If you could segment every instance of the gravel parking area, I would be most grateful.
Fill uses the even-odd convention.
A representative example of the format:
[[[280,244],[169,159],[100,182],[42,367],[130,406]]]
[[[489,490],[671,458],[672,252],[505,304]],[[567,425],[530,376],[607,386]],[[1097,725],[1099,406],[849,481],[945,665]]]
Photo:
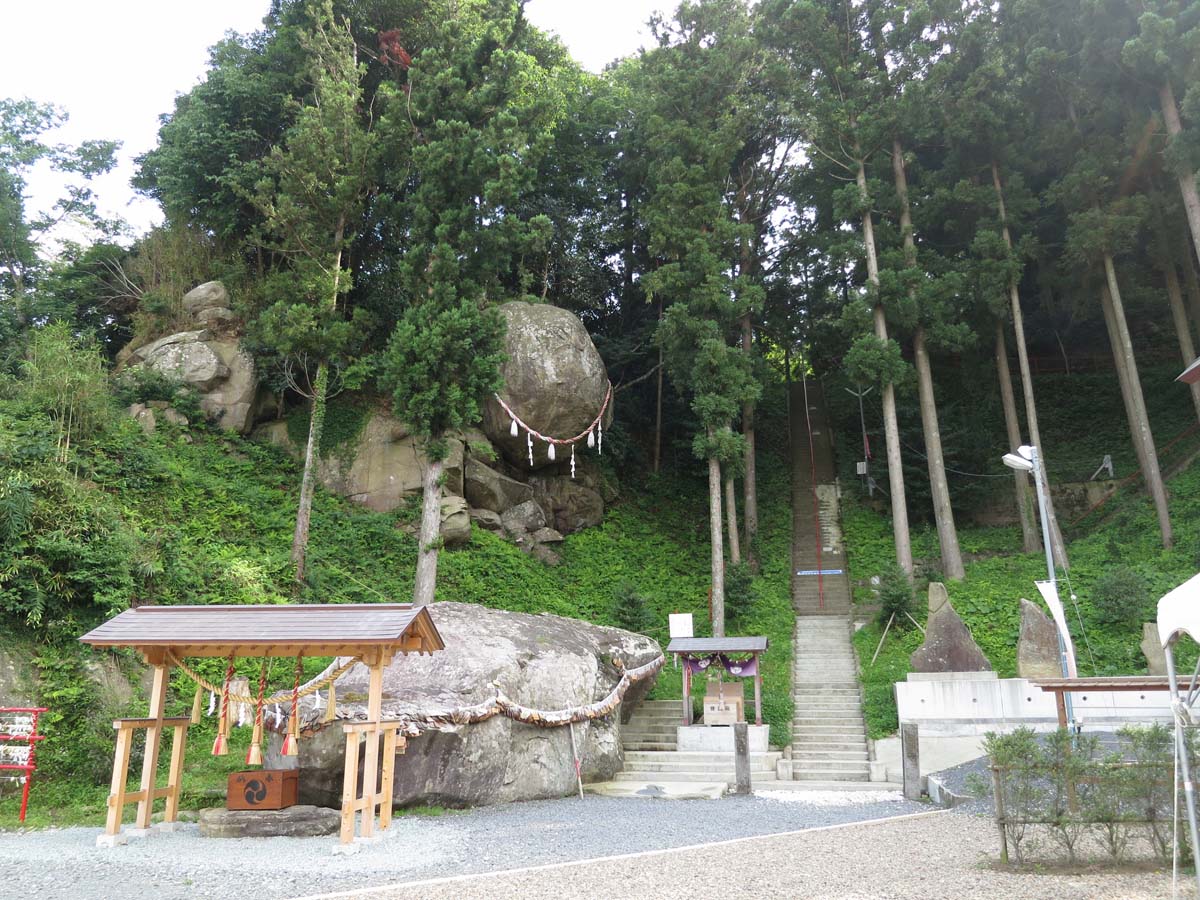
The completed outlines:
[[[401,816],[379,840],[366,844],[353,856],[333,856],[336,838],[202,839],[195,825],[112,849],[97,849],[94,844],[99,828],[79,828],[0,834],[0,882],[16,894],[76,900],[260,897],[286,898],[441,877],[591,859],[901,815],[927,808],[891,794],[870,791],[863,797],[822,793],[809,798],[728,797],[715,801],[675,801],[597,797],[513,804],[431,816]],[[632,897],[640,894],[609,885],[602,895]],[[561,885],[546,884],[544,889],[561,895]],[[435,896],[420,891],[402,896]]]
[[[756,838],[722,844],[552,867],[534,871],[499,873],[333,896],[366,900],[512,900],[530,898],[688,898],[722,893],[755,898],[820,898],[824,900],[929,900],[936,898],[995,900],[1156,900],[1171,896],[1171,875],[1158,872],[1102,872],[1016,873],[996,871],[987,862],[995,851],[994,827],[986,818],[956,811],[933,811],[888,821]],[[1179,897],[1195,897],[1194,882],[1182,879]]]

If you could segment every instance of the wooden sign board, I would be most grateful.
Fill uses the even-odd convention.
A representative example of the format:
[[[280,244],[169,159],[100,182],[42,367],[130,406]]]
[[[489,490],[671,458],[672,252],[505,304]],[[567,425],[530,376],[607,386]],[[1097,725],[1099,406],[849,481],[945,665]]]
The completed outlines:
[[[230,810],[279,810],[295,805],[298,801],[298,772],[294,770],[257,770],[229,774],[226,807]]]

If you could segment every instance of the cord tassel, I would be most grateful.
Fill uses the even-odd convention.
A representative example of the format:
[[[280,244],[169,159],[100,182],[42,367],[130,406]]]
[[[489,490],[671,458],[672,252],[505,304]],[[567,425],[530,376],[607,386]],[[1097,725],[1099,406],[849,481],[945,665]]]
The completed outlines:
[[[329,695],[323,721],[327,723],[334,721],[336,714],[336,698],[335,685],[330,682],[329,689]]]
[[[202,708],[203,690],[201,686],[197,685],[194,695],[191,711],[190,721],[192,725],[200,724]]]
[[[228,661],[222,692],[220,717],[219,717],[217,734],[212,749],[212,756],[223,756],[228,754],[228,738],[230,722],[229,715],[229,687],[234,671],[234,655],[230,654]]]
[[[288,733],[284,740],[282,748],[282,756],[298,756],[299,718],[299,689],[300,681],[303,671],[303,665],[302,656],[298,656],[296,664],[291,713],[288,722]]]

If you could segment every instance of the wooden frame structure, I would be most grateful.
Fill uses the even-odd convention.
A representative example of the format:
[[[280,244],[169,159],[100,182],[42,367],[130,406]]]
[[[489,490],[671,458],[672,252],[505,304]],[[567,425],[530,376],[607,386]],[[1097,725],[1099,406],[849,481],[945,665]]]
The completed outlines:
[[[1032,683],[1043,691],[1055,694],[1059,727],[1065,728],[1069,726],[1065,696],[1069,693],[1085,694],[1091,691],[1120,692],[1168,692],[1172,690],[1167,676],[1139,675],[1133,676],[1060,678],[1048,678],[1032,679]]]
[[[124,805],[138,803],[134,835],[148,833],[155,800],[166,798],[163,828],[170,831],[177,819],[189,718],[164,717],[172,660],[188,657],[285,657],[312,656],[357,657],[370,671],[366,721],[345,723],[346,747],[340,840],[345,845],[355,840],[356,813],[362,813],[358,837],[373,837],[377,810],[381,830],[389,827],[395,754],[404,750],[406,738],[398,733],[402,723],[381,720],[383,674],[397,653],[432,653],[445,647],[427,608],[400,604],[349,604],[341,605],[147,606],[125,611],[79,639],[94,647],[129,647],[138,651],[154,671],[147,718],[115,720],[117,737],[105,832],[97,838],[98,845],[115,846],[126,842],[121,830]],[[135,731],[146,731],[146,745],[139,791],[125,791]],[[174,732],[167,786],[157,786],[161,737],[168,727]],[[363,796],[358,796],[359,745],[366,744],[362,773]]]
[[[768,648],[768,639],[764,636],[748,636],[744,637],[702,638],[673,638],[668,645],[666,653],[674,654],[679,661],[700,658],[708,658],[725,654],[750,655],[754,662],[754,690],[756,725],[762,725],[762,689],[761,656]],[[682,723],[686,726],[692,724],[691,687],[691,671],[685,664],[683,676]]]

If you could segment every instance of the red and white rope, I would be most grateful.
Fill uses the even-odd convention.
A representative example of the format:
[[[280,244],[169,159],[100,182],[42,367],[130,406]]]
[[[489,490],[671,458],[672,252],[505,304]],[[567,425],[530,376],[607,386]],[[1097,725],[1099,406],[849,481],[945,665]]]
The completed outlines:
[[[600,426],[611,400],[613,391],[611,381],[607,387],[606,395],[597,416],[587,428],[574,437],[566,438],[559,438],[545,435],[532,428],[519,417],[498,393],[494,395],[501,407],[517,425],[535,438],[550,444],[563,446],[573,444],[583,439]]]

